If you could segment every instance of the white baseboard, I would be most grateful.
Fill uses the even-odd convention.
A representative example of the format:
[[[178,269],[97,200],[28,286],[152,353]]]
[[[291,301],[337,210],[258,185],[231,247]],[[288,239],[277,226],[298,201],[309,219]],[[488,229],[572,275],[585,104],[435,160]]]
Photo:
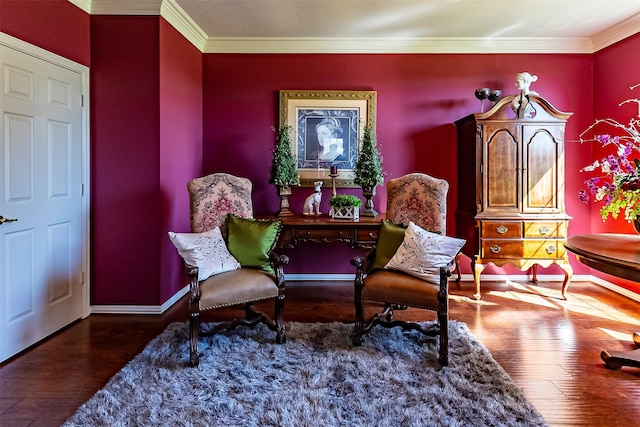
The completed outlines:
[[[617,293],[627,297],[637,302],[640,302],[640,294],[631,291],[609,282],[605,280],[594,276],[590,276],[590,280],[594,283],[610,290]]]
[[[135,305],[91,305],[91,314],[162,314],[185,295],[189,290],[189,285],[187,285],[171,297],[171,298],[161,305],[151,305],[147,306]]]
[[[189,285],[186,285],[171,298],[161,305],[148,306],[132,305],[95,305],[91,306],[91,314],[152,314],[157,315],[163,313],[184,296],[189,290]],[[354,274],[290,274],[284,276],[287,283],[296,286],[308,286],[304,283],[295,283],[298,282],[342,282],[354,280]],[[590,275],[573,275],[572,281],[589,281],[629,298],[640,303],[640,294],[635,293],[600,278]],[[500,275],[482,274],[482,280],[499,281],[524,281],[528,279],[527,275],[520,274],[510,275]],[[544,282],[562,282],[564,279],[564,275],[537,275],[538,280]],[[473,282],[473,274],[462,274],[461,281],[466,282]],[[455,279],[457,275],[453,274],[451,279]],[[336,286],[343,285],[335,283]]]

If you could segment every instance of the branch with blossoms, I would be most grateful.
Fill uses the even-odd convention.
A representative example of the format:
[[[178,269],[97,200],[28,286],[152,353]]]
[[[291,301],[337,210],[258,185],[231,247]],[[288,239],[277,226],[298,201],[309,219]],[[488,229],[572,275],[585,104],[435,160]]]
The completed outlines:
[[[581,201],[587,203],[592,195],[596,202],[603,202],[600,212],[603,220],[607,219],[609,215],[615,219],[622,210],[625,218],[629,222],[640,216],[640,161],[636,158],[630,158],[634,152],[640,153],[640,99],[634,98],[621,102],[618,106],[634,102],[638,105],[638,118],[632,118],[627,126],[612,119],[598,119],[580,135],[580,142],[599,142],[603,147],[610,146],[615,147],[615,154],[610,154],[581,169],[581,172],[595,172],[599,170],[600,176],[589,178],[584,182],[588,190],[580,190],[578,196]],[[603,124],[623,130],[625,134],[621,136],[612,136],[608,134],[595,135],[593,139],[585,139],[583,136]],[[629,88],[634,89],[640,86],[639,84]]]

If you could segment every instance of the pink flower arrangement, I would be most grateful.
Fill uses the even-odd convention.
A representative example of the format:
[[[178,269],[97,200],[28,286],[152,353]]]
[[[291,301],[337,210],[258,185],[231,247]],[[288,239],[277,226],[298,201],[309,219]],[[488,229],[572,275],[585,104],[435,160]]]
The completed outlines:
[[[620,212],[624,212],[624,218],[630,222],[640,216],[640,160],[636,157],[640,155],[640,98],[624,100],[620,105],[634,102],[638,104],[638,118],[632,118],[626,126],[613,119],[598,119],[580,135],[580,142],[593,141],[598,142],[604,147],[611,147],[613,152],[581,169],[581,172],[592,172],[598,175],[588,178],[585,182],[587,189],[579,191],[579,199],[587,204],[592,198],[597,202],[603,202],[600,211],[603,221],[610,217],[617,218]],[[606,125],[623,131],[621,136],[612,136],[608,134],[597,135],[592,139],[583,139],[584,135],[600,125]],[[640,86],[639,84],[630,88],[634,89]]]

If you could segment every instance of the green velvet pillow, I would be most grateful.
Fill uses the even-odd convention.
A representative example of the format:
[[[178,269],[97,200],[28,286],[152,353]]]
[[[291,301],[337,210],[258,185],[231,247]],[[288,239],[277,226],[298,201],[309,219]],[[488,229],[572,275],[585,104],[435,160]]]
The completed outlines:
[[[234,215],[229,215],[227,219],[228,233],[228,240],[227,244],[229,252],[238,260],[242,267],[254,268],[262,270],[274,275],[276,274],[270,263],[269,256],[270,252],[275,248],[283,223],[279,220],[266,220],[246,219],[238,217]]]
[[[395,224],[387,220],[383,220],[381,226],[377,243],[374,259],[368,271],[373,271],[377,269],[382,269],[394,255],[402,243],[404,239],[406,229],[403,226]]]

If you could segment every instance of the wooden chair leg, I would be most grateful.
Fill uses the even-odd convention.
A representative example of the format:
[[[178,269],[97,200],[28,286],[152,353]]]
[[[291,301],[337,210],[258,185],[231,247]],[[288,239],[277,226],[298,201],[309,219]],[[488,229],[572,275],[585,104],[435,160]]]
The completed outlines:
[[[199,361],[198,344],[200,324],[200,311],[194,313],[190,313],[189,324],[190,348],[190,366],[195,367],[199,366]]]
[[[439,331],[439,362],[441,366],[448,366],[448,318],[447,314],[438,313]]]
[[[363,326],[364,321],[363,312],[363,306],[362,302],[360,289],[356,288],[354,301],[355,303],[355,328],[352,340],[353,346],[360,346],[362,342]]]
[[[276,297],[275,302],[275,309],[274,313],[276,328],[276,343],[281,344],[286,342],[286,334],[284,318],[284,309],[285,295],[281,294]]]

